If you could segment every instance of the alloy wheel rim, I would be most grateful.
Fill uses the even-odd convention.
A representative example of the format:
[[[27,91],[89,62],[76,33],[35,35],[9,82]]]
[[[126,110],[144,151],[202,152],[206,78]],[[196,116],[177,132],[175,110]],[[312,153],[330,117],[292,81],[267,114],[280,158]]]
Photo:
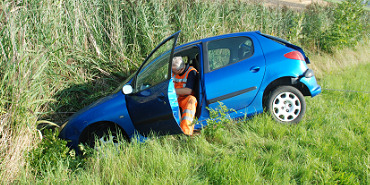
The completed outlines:
[[[99,145],[95,146],[94,148],[97,150],[99,150],[105,145],[113,144],[116,148],[119,144],[117,141],[117,140],[116,136],[111,136],[107,135],[109,136],[103,136],[99,138],[98,139]]]
[[[272,107],[273,113],[277,119],[283,122],[288,122],[292,121],[298,117],[301,111],[301,103],[299,99],[294,93],[288,92],[283,92],[276,96],[272,104]]]

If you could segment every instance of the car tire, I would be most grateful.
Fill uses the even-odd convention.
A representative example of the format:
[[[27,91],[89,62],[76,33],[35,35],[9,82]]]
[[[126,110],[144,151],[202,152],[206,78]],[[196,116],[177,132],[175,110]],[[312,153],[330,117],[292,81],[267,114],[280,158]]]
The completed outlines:
[[[266,102],[266,107],[268,112],[270,113],[274,120],[278,121],[278,122],[290,124],[297,123],[302,119],[305,113],[306,109],[306,103],[304,97],[300,91],[294,87],[290,86],[280,86],[272,91],[269,95]]]
[[[110,125],[102,124],[93,127],[88,130],[82,142],[84,144],[90,147],[91,148],[96,148],[97,144],[96,142],[99,141],[103,144],[106,143],[112,143],[116,144],[121,140],[118,138],[121,134],[120,130],[117,126],[113,125]]]

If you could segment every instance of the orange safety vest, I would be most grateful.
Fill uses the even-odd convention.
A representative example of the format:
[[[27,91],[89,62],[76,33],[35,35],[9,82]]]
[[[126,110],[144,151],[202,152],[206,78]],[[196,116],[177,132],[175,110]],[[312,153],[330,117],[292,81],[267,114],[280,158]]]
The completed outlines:
[[[181,77],[178,73],[174,78],[174,80],[173,78],[175,88],[184,88],[186,85],[188,76],[191,71],[196,71],[197,73],[197,71],[194,67],[190,66],[189,67],[188,69]]]

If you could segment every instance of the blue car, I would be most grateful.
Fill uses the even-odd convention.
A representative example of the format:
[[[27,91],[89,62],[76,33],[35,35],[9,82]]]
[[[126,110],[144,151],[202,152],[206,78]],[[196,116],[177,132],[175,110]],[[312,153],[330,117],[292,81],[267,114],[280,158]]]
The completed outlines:
[[[127,79],[116,92],[86,107],[72,116],[67,123],[61,126],[59,138],[69,140],[69,146],[76,149],[79,143],[84,143],[92,147],[96,138],[103,140],[109,131],[115,137],[119,131],[128,141],[134,137],[144,138],[152,132],[158,135],[169,134],[179,134],[183,133],[179,125],[181,117],[171,73],[171,62],[174,56],[181,56],[185,62],[197,69],[198,74],[194,91],[198,102],[196,113],[197,122],[194,129],[200,129],[207,125],[206,121],[210,116],[208,108],[213,109],[217,108],[221,103],[231,110],[228,115],[232,118],[248,117],[261,113],[265,110],[271,114],[272,118],[279,122],[290,124],[299,122],[304,115],[306,107],[304,96],[314,97],[321,92],[321,88],[317,83],[313,71],[306,66],[311,62],[301,48],[282,39],[264,34],[258,31],[227,34],[203,39],[175,47],[180,30],[166,39],[155,48],[147,57],[136,73]]]

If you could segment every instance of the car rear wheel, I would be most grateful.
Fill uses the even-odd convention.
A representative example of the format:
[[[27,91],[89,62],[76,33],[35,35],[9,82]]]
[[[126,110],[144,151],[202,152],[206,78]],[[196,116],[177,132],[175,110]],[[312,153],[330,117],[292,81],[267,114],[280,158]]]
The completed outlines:
[[[300,91],[295,88],[291,86],[280,86],[271,92],[267,100],[266,107],[268,111],[276,121],[283,123],[298,123],[302,118],[305,113],[306,105],[304,97]]]

